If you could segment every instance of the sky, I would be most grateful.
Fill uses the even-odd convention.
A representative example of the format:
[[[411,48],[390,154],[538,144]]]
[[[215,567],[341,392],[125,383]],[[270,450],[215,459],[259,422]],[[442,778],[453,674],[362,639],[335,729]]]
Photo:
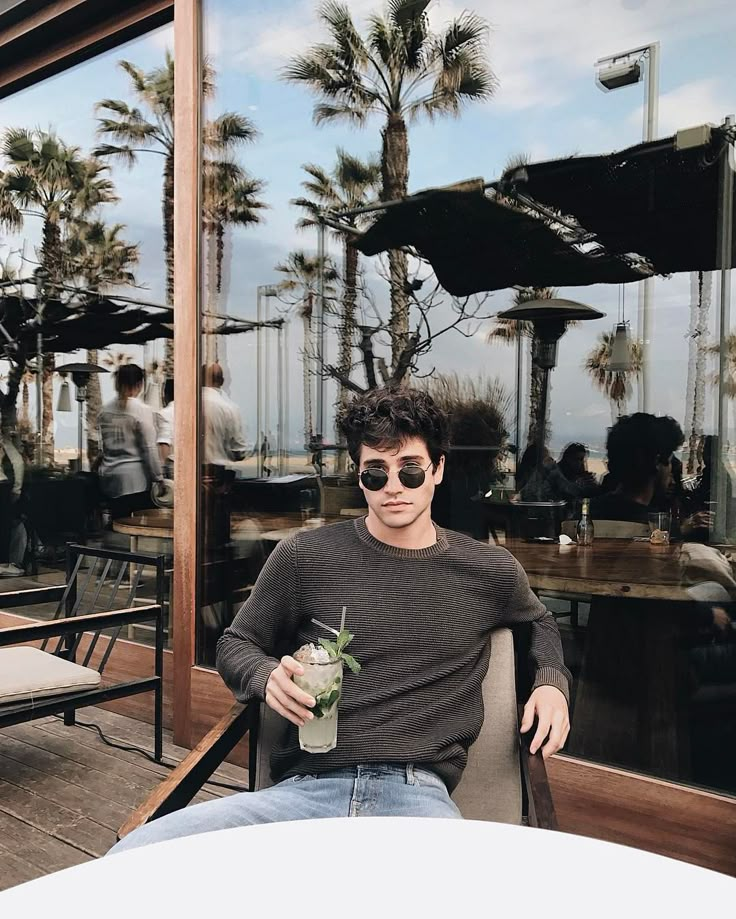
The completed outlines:
[[[641,140],[644,83],[605,94],[594,83],[594,62],[600,57],[658,40],[661,46],[659,136],[705,121],[720,122],[736,109],[736,86],[732,39],[736,31],[736,5],[724,0],[524,0],[471,0],[467,6],[490,23],[488,58],[499,84],[491,100],[468,105],[457,120],[419,121],[409,127],[411,192],[472,177],[497,178],[510,158],[521,153],[533,160],[619,150]],[[301,193],[302,163],[332,166],[338,145],[363,157],[380,149],[380,120],[357,130],[343,125],[314,126],[312,119],[313,98],[305,88],[284,83],[278,75],[289,58],[324,37],[313,0],[258,2],[206,0],[203,46],[216,74],[217,93],[207,104],[207,116],[234,110],[251,117],[261,136],[239,154],[250,173],[266,182],[264,197],[269,207],[260,226],[228,234],[225,289],[218,308],[232,315],[255,319],[256,286],[281,280],[274,267],[296,248],[316,250],[315,234],[297,230],[290,200]],[[157,66],[173,43],[172,27],[166,27],[0,102],[0,129],[15,125],[54,127],[63,139],[88,150],[95,142],[95,103],[104,97],[131,99],[129,82],[117,63],[124,57],[147,69]],[[569,330],[560,344],[558,366],[552,374],[551,412],[553,449],[579,438],[600,450],[611,421],[611,405],[583,372],[582,363],[600,331],[614,328],[622,293],[617,286],[561,289],[560,295],[595,305],[607,318]],[[143,154],[132,171],[116,163],[112,174],[122,200],[107,212],[108,219],[126,224],[126,237],[141,244],[141,261],[137,271],[143,299],[163,300],[164,270],[161,227],[161,157]],[[655,412],[673,414],[684,424],[689,339],[690,275],[656,280],[653,293],[652,378]],[[500,377],[511,391],[515,380],[514,349],[485,342],[491,320],[466,326],[467,338],[452,331],[437,339],[419,370]],[[227,368],[229,393],[241,406],[249,441],[255,437],[255,340],[248,335],[228,338],[221,355]],[[300,323],[295,319],[290,330],[290,441],[298,444],[301,413]],[[389,293],[374,258],[364,264],[374,305],[385,314]],[[428,10],[433,27],[439,30],[466,8],[462,3],[435,0]],[[382,5],[374,0],[351,0],[350,9],[358,25]],[[482,306],[485,314],[510,306],[512,291],[498,291]],[[637,290],[632,284],[625,287],[625,316],[637,327]],[[59,441],[74,443],[75,416],[60,417]],[[30,219],[23,232],[30,253],[39,236]],[[19,241],[0,237],[0,258],[19,245]],[[449,306],[438,305],[432,321],[444,326]],[[707,403],[706,429],[713,429],[713,406]],[[713,334],[718,290],[715,284],[711,328]],[[327,354],[334,359],[335,341],[330,335]],[[271,398],[271,427],[275,426],[275,407]],[[331,241],[332,254],[339,260],[338,245]],[[629,407],[638,405],[635,390]]]

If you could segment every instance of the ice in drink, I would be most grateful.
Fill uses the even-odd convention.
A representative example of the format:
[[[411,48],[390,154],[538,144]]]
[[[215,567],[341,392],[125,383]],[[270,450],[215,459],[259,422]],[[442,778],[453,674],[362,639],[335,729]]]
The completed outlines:
[[[310,644],[302,646],[293,657],[303,666],[304,674],[300,676],[294,676],[294,682],[302,689],[315,698],[315,705],[311,710],[314,717],[299,728],[300,747],[304,751],[312,753],[325,753],[335,748],[337,741],[338,705],[341,694],[343,674],[342,660],[332,658],[326,649]]]

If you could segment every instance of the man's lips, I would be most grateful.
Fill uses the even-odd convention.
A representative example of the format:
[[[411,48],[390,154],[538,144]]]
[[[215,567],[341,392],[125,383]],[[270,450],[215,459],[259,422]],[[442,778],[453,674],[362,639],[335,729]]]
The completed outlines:
[[[410,506],[410,502],[405,502],[386,502],[382,505],[385,507],[399,507]]]

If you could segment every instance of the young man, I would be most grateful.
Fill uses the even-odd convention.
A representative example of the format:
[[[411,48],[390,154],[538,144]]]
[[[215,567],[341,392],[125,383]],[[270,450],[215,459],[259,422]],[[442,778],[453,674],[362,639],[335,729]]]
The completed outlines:
[[[447,450],[447,420],[425,393],[377,390],[355,399],[340,420],[369,508],[367,516],[317,530],[305,530],[280,543],[261,572],[251,596],[218,643],[217,667],[238,700],[262,699],[292,724],[285,746],[274,751],[271,771],[278,784],[257,793],[237,795],[193,807],[153,822],[127,837],[115,850],[193,833],[260,822],[340,816],[461,816],[449,796],[462,774],[470,744],[478,737],[483,717],[481,686],[489,661],[488,632],[502,624],[530,623],[534,688],[524,712],[522,730],[529,730],[536,714],[539,726],[530,746],[547,757],[563,746],[569,729],[567,699],[569,674],[563,664],[560,640],[553,618],[532,593],[523,570],[507,551],[434,526],[430,513],[435,487],[442,481]],[[324,634],[312,618],[338,629],[343,606],[347,608],[347,624],[355,636],[349,651],[363,665],[360,674],[345,673],[336,748],[325,754],[308,754],[299,749],[297,727],[312,718],[313,699],[292,681],[302,668],[291,653]]]

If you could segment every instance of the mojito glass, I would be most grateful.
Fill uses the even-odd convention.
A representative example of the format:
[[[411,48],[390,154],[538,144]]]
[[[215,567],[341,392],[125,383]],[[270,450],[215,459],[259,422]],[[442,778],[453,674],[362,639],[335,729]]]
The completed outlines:
[[[299,728],[299,739],[301,750],[312,753],[325,753],[335,748],[337,741],[338,705],[341,694],[343,674],[342,660],[312,660],[301,649],[295,656],[304,669],[303,676],[294,676],[294,683],[315,698],[316,704],[311,710],[314,717]],[[327,652],[315,649],[320,657],[327,657]]]

